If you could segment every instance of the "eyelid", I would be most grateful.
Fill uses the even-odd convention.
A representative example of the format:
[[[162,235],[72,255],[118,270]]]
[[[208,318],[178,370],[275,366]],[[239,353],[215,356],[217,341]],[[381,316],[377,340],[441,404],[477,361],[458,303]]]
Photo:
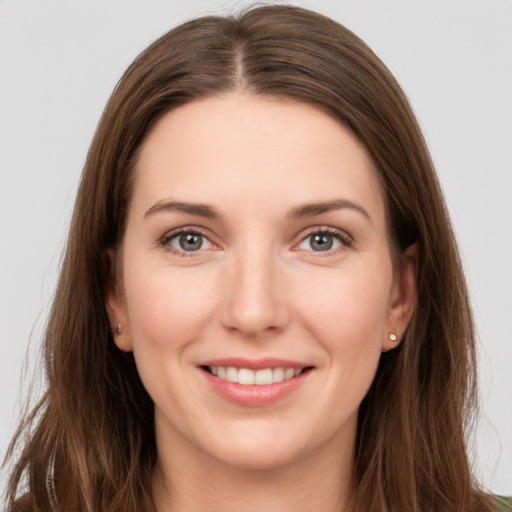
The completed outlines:
[[[346,231],[330,226],[320,226],[313,226],[307,229],[305,233],[301,234],[300,241],[294,245],[293,250],[298,251],[300,250],[315,254],[317,256],[329,256],[344,250],[353,246],[354,240]],[[317,251],[305,249],[299,249],[298,246],[311,236],[317,234],[323,234],[331,236],[335,238],[341,242],[341,246],[336,248],[324,251]]]
[[[213,246],[213,249],[218,249],[219,247],[203,229],[195,226],[186,226],[167,231],[158,241],[158,245],[168,251],[179,256],[188,257],[196,257],[208,250],[212,250],[212,247],[205,249],[202,248],[196,251],[184,251],[170,245],[171,240],[184,234],[194,234],[202,236],[205,239]]]
[[[313,253],[317,256],[328,256],[351,247],[354,242],[353,237],[343,230],[330,226],[319,225],[308,228],[301,234],[301,238],[291,249],[295,251],[303,251]],[[157,242],[158,246],[162,247],[166,250],[177,255],[185,257],[190,257],[199,256],[206,251],[211,250],[213,248],[204,249],[200,249],[196,251],[184,251],[171,246],[169,242],[178,236],[185,234],[196,234],[202,236],[212,245],[214,250],[222,248],[211,240],[211,235],[207,234],[205,229],[195,226],[184,226],[167,231]],[[341,246],[334,249],[323,251],[316,251],[304,249],[300,249],[297,247],[309,237],[316,234],[325,234],[334,237],[341,242]]]

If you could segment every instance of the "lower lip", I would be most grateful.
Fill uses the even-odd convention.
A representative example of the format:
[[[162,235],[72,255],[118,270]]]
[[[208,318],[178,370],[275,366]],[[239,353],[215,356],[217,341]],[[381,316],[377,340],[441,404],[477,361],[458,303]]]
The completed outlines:
[[[311,369],[295,377],[280,382],[267,385],[244,385],[223,380],[214,376],[201,368],[201,370],[211,387],[222,397],[235,404],[246,407],[263,407],[277,402],[297,390],[306,380],[311,372]]]

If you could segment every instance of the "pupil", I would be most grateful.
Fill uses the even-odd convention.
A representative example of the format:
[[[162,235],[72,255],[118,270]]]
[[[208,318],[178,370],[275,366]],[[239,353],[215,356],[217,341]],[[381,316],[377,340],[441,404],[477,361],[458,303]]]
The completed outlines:
[[[312,240],[311,245],[314,250],[323,251],[329,250],[333,244],[333,240],[331,236],[322,234],[318,234],[313,236]]]
[[[200,249],[202,245],[202,239],[201,235],[193,234],[187,234],[181,235],[180,240],[180,245],[183,250],[188,251],[194,251]]]

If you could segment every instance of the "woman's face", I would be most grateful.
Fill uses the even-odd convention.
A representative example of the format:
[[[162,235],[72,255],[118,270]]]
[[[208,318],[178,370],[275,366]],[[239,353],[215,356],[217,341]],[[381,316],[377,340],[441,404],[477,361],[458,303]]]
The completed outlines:
[[[275,467],[315,453],[351,454],[355,438],[358,408],[373,379],[381,352],[393,348],[389,333],[403,334],[412,312],[414,297],[414,258],[403,257],[401,272],[393,272],[386,226],[385,207],[377,173],[367,153],[349,131],[322,112],[306,105],[239,93],[195,101],[166,114],[149,135],[141,150],[123,244],[118,256],[107,307],[113,327],[122,324],[123,334],[115,339],[120,349],[133,351],[141,378],[154,403],[158,450],[181,450],[237,467],[254,468]]]

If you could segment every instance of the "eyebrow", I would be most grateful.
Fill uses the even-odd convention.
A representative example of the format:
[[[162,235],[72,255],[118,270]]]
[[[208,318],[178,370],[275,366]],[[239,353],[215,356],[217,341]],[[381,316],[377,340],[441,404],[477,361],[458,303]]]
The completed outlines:
[[[152,215],[159,212],[175,211],[176,212],[208,218],[217,219],[221,218],[220,213],[211,206],[204,204],[175,201],[159,201],[151,207],[145,212],[145,217]]]
[[[290,219],[297,219],[315,216],[334,210],[347,209],[351,209],[361,214],[372,224],[372,219],[366,209],[357,203],[347,199],[335,199],[327,201],[301,204],[293,208],[287,213],[286,217]],[[172,211],[192,215],[213,219],[219,219],[223,216],[212,206],[206,204],[175,201],[160,201],[156,203],[146,211],[144,216],[147,217],[156,213]]]
[[[296,219],[301,218],[319,215],[333,210],[348,209],[354,210],[362,215],[372,224],[373,224],[371,216],[364,207],[357,203],[347,199],[335,199],[327,201],[315,203],[306,203],[293,208],[287,215],[288,218]]]

